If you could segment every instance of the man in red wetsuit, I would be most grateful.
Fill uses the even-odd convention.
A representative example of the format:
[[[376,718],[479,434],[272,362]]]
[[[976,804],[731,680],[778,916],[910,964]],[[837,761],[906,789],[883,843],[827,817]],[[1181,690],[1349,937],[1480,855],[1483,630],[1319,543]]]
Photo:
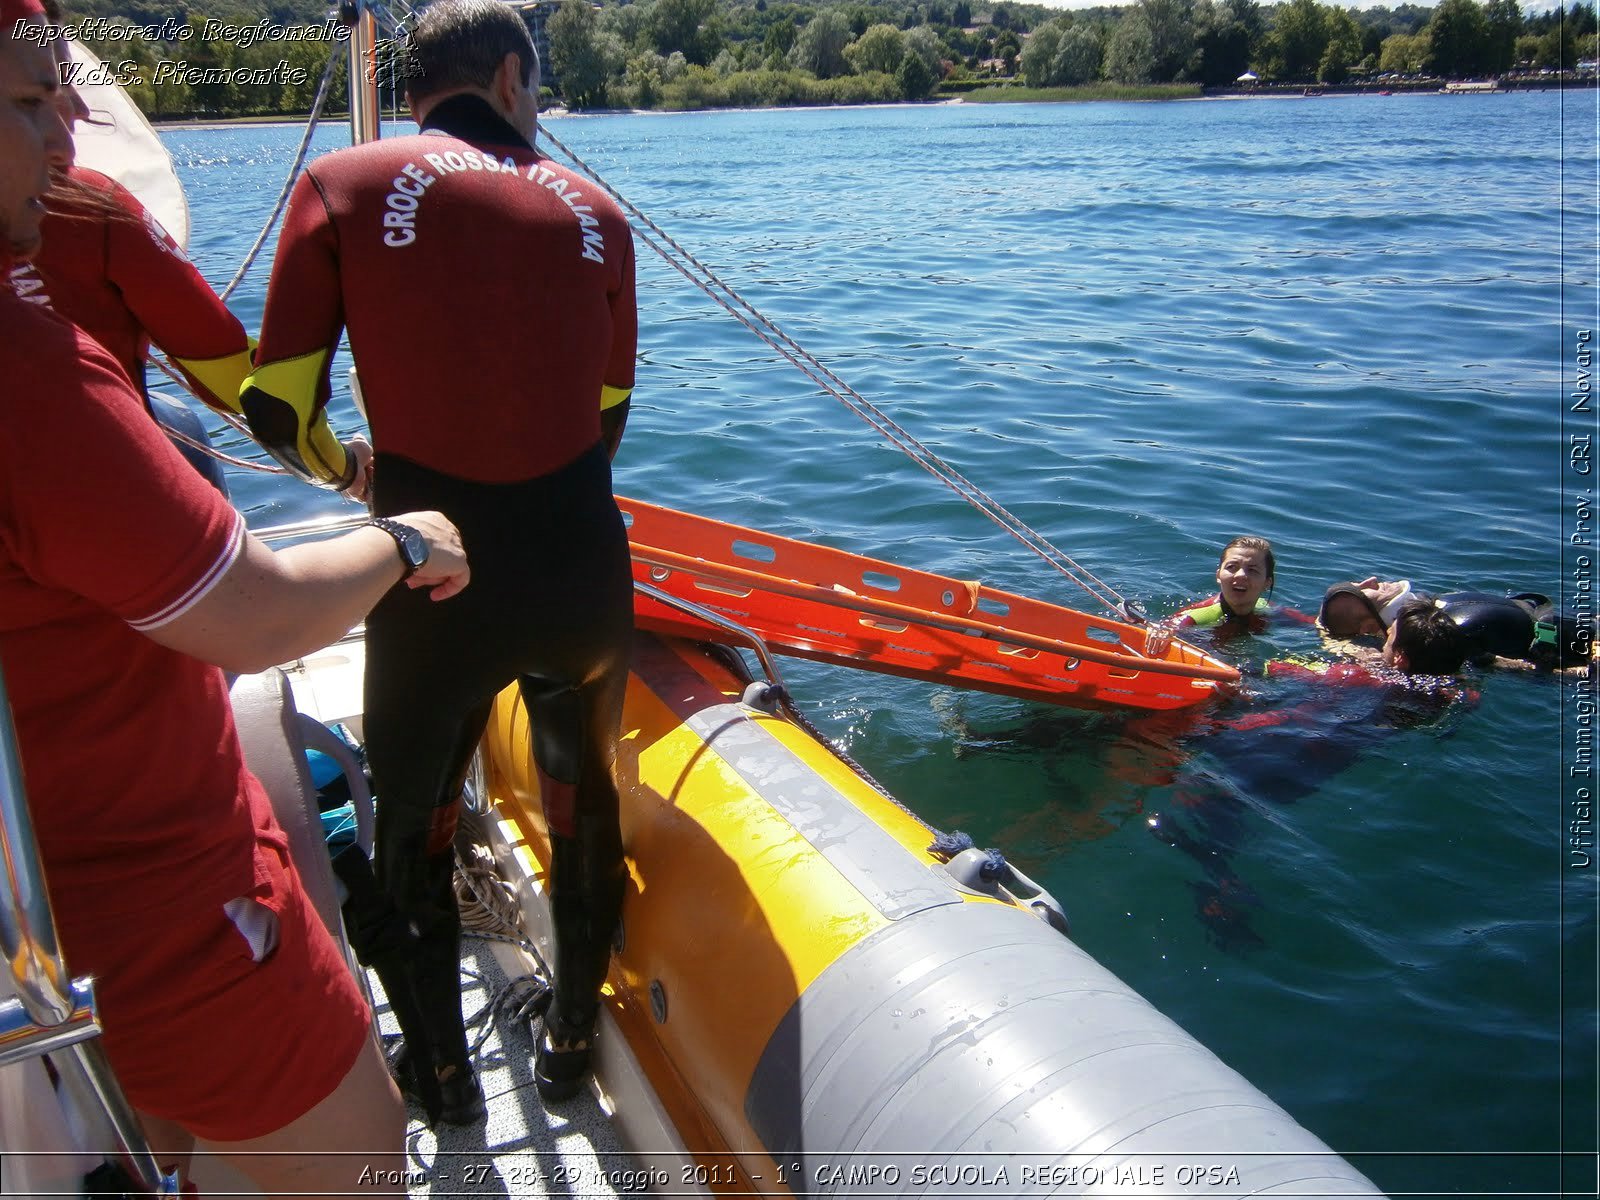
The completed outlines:
[[[122,1087],[160,1150],[178,1152],[196,1137],[250,1178],[263,1193],[324,1196],[358,1191],[363,1166],[383,1174],[370,1190],[393,1195],[402,1172],[403,1114],[370,1031],[370,1016],[334,942],[306,898],[260,785],[244,768],[220,668],[255,671],[333,640],[408,571],[390,532],[369,526],[334,541],[273,553],[247,533],[238,514],[185,464],[147,416],[123,371],[103,348],[55,314],[0,287],[0,641],[29,803],[63,949],[71,969],[95,976],[105,1049]],[[0,272],[38,250],[50,164],[70,163],[71,142],[56,105],[59,83],[36,0],[0,0]],[[408,516],[428,550],[409,582],[452,596],[468,579],[456,531],[436,512]]]
[[[584,1077],[624,881],[614,762],[633,621],[627,535],[611,492],[609,457],[620,437],[634,377],[636,323],[632,237],[622,214],[597,186],[535,152],[539,62],[516,10],[492,0],[444,0],[424,10],[412,35],[407,96],[422,133],[333,153],[311,163],[292,195],[268,293],[257,363],[242,400],[255,437],[306,478],[359,492],[365,485],[363,463],[327,430],[328,364],[345,326],[366,399],[375,454],[372,502],[380,514],[422,502],[451,516],[473,554],[475,587],[457,603],[434,607],[391,596],[369,618],[365,726],[378,803],[377,873],[424,942],[412,959],[413,996],[428,1015],[428,1046],[411,1045],[402,1073],[432,1069],[440,1082],[446,1123],[471,1124],[485,1111],[462,1029],[452,843],[464,774],[495,694],[516,679],[530,711],[540,788],[552,842],[550,889],[556,945],[552,1002],[539,1043],[534,1075],[546,1100],[574,1095]]]

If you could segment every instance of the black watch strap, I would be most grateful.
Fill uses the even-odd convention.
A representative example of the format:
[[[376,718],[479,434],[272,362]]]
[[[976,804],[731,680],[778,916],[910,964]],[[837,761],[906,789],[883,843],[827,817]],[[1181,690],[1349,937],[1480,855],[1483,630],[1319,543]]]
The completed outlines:
[[[368,523],[388,533],[395,541],[405,569],[404,578],[408,578],[428,561],[428,547],[420,532],[412,526],[386,517],[372,517]]]

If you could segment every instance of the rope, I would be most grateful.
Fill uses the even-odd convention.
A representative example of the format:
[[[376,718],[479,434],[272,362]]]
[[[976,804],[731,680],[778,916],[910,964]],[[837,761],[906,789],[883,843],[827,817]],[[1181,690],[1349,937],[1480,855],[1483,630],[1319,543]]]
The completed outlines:
[[[497,871],[491,853],[482,844],[474,844],[463,854],[459,852],[453,882],[456,901],[460,912],[463,932],[483,936],[491,940],[504,940],[532,951],[532,943],[523,935],[520,906],[513,890]]]
[[[831,371],[643,213],[562,142],[541,125],[539,133],[613,198],[648,233],[638,233],[643,242],[723,309],[930,474],[1112,612],[1124,612],[1125,600],[1108,584],[1093,575],[954,468]],[[671,249],[671,254],[653,239],[651,234]]]
[[[478,1027],[468,1052],[475,1061],[493,1029],[492,1015],[499,1012],[515,1022],[541,1015],[549,1005],[551,972],[522,930],[520,905],[511,886],[497,871],[491,851],[479,842],[465,847],[458,844],[453,886],[463,934],[479,940],[510,944],[527,954],[536,964],[534,971],[508,979],[477,1013],[463,1022],[466,1029]]]
[[[218,449],[208,442],[202,442],[163,424],[162,429],[171,440],[233,467],[265,474],[289,475],[287,469],[271,464],[266,464],[239,458]],[[187,381],[163,357],[156,355],[153,350],[147,351],[147,360],[190,395],[200,399]],[[244,437],[253,440],[247,425],[237,414],[214,409],[207,405],[207,409]]]
[[[328,58],[297,154],[282,188],[272,213],[232,279],[220,295],[225,303],[248,273],[284,211],[293,188],[303,167],[328,94],[335,69],[342,53],[343,43],[336,42]]]
[[[936,831],[934,840],[925,851],[947,863],[959,854],[976,847],[972,837],[959,829],[948,832]],[[1010,873],[1008,864],[1003,853],[994,847],[981,851],[983,860],[978,869],[979,877],[987,882],[1004,882]]]

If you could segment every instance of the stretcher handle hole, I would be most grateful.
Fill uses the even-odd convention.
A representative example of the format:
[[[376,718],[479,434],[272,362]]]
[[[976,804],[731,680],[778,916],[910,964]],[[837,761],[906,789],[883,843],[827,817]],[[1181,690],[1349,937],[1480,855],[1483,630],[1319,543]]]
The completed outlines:
[[[863,584],[881,591],[894,592],[899,591],[902,585],[898,577],[875,571],[865,571],[861,576]]]

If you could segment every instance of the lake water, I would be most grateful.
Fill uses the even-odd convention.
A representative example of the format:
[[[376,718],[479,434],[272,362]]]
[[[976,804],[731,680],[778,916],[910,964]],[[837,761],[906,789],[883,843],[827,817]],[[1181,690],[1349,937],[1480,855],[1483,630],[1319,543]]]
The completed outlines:
[[[1575,595],[1589,582],[1571,448],[1596,431],[1594,414],[1567,413],[1596,301],[1596,97],[1553,93],[1499,96],[1373,96],[1280,101],[942,107],[553,118],[550,131],[835,372],[1098,576],[1158,612],[1210,591],[1217,549],[1237,532],[1268,535],[1278,547],[1277,600],[1313,611],[1327,583],[1376,571],[1433,587]],[[1596,1102],[1596,877],[1569,844],[1594,711],[1589,685],[1512,672],[1476,677],[1479,701],[1424,720],[1400,719],[1362,697],[1254,679],[1253,695],[1191,724],[1078,713],[799,663],[788,672],[807,712],[925,820],[998,847],[1064,901],[1080,943],[1395,1195],[1543,1195],[1565,1184],[1593,1188]],[[1091,608],[1087,599],[893,450],[640,246],[640,376],[617,479],[622,493]],[[216,283],[228,279],[276,197],[298,130],[238,128],[166,133],[194,209],[193,257]],[[340,501],[276,477],[235,474],[235,496],[257,526],[338,509]],[[1324,651],[1312,631],[1297,626],[1221,650],[1244,664]],[[264,262],[233,302],[253,329],[265,292]],[[331,411],[341,433],[359,427],[342,390]],[[462,285],[511,264],[463,260]]]

